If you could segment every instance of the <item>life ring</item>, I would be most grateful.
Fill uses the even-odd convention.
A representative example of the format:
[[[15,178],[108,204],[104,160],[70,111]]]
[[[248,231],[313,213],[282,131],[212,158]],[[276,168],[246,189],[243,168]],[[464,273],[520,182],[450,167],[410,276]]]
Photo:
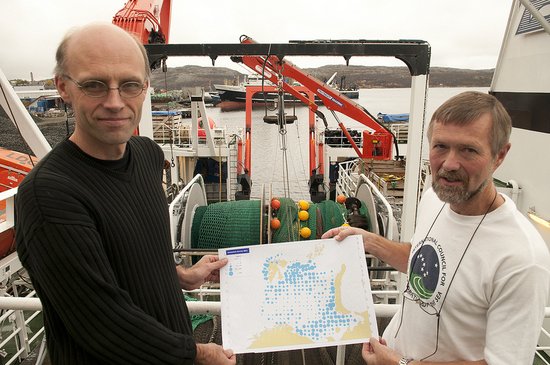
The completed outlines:
[[[203,129],[202,118],[203,117],[199,117],[198,120],[198,127],[199,125],[198,135],[199,139],[206,139],[206,131]],[[208,117],[208,118],[210,129],[212,129],[216,127],[216,123],[214,121],[211,117]]]

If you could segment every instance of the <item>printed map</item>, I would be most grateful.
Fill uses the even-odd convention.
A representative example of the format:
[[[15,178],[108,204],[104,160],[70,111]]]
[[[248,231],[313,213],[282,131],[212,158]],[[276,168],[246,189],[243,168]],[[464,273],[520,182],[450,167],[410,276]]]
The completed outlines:
[[[329,346],[366,342],[372,336],[378,336],[371,292],[361,236],[352,236],[341,242],[331,239],[219,249],[219,256],[228,258],[229,262],[221,271],[221,293],[223,346],[237,353],[276,351]]]

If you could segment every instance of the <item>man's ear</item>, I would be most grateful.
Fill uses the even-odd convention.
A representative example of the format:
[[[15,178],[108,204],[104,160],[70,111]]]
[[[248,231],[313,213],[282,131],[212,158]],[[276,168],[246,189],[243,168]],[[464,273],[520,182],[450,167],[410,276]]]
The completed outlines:
[[[495,170],[501,165],[505,158],[511,147],[511,143],[507,143],[506,145],[502,147],[500,151],[498,153],[495,160],[493,171]]]
[[[66,103],[70,104],[70,101],[71,102],[69,93],[67,91],[67,80],[64,78],[60,76],[56,75],[54,78],[54,82],[58,91],[59,94],[64,101]]]

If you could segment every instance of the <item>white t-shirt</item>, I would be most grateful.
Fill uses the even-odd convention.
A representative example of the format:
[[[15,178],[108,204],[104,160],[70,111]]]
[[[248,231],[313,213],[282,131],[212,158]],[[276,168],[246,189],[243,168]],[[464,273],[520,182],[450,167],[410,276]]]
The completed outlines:
[[[422,199],[419,209],[419,217],[408,265],[409,285],[402,307],[392,319],[383,336],[391,347],[405,356],[419,360],[437,351],[425,360],[433,361],[484,360],[491,365],[532,364],[535,348],[539,335],[550,284],[550,255],[545,243],[531,223],[517,210],[514,202],[504,195],[505,203],[490,213],[482,221],[483,216],[465,216],[457,214],[439,200],[433,190],[429,189]]]

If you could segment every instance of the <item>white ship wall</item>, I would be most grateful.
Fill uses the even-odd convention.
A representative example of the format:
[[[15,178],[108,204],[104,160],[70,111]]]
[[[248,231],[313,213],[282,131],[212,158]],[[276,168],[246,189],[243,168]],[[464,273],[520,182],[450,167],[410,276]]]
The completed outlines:
[[[550,93],[550,34],[541,29],[530,33],[516,34],[521,19],[525,9],[519,1],[515,1],[504,39],[491,88],[491,92],[526,93]],[[550,156],[550,134],[518,128],[514,128],[511,137],[512,147],[506,159],[494,176],[503,181],[514,180],[519,184],[521,191],[518,201],[518,207],[522,213],[526,214],[530,208],[534,208],[538,215],[546,220],[550,220],[550,164],[548,160]],[[533,222],[534,226],[538,229],[550,249],[550,229],[539,224]]]

